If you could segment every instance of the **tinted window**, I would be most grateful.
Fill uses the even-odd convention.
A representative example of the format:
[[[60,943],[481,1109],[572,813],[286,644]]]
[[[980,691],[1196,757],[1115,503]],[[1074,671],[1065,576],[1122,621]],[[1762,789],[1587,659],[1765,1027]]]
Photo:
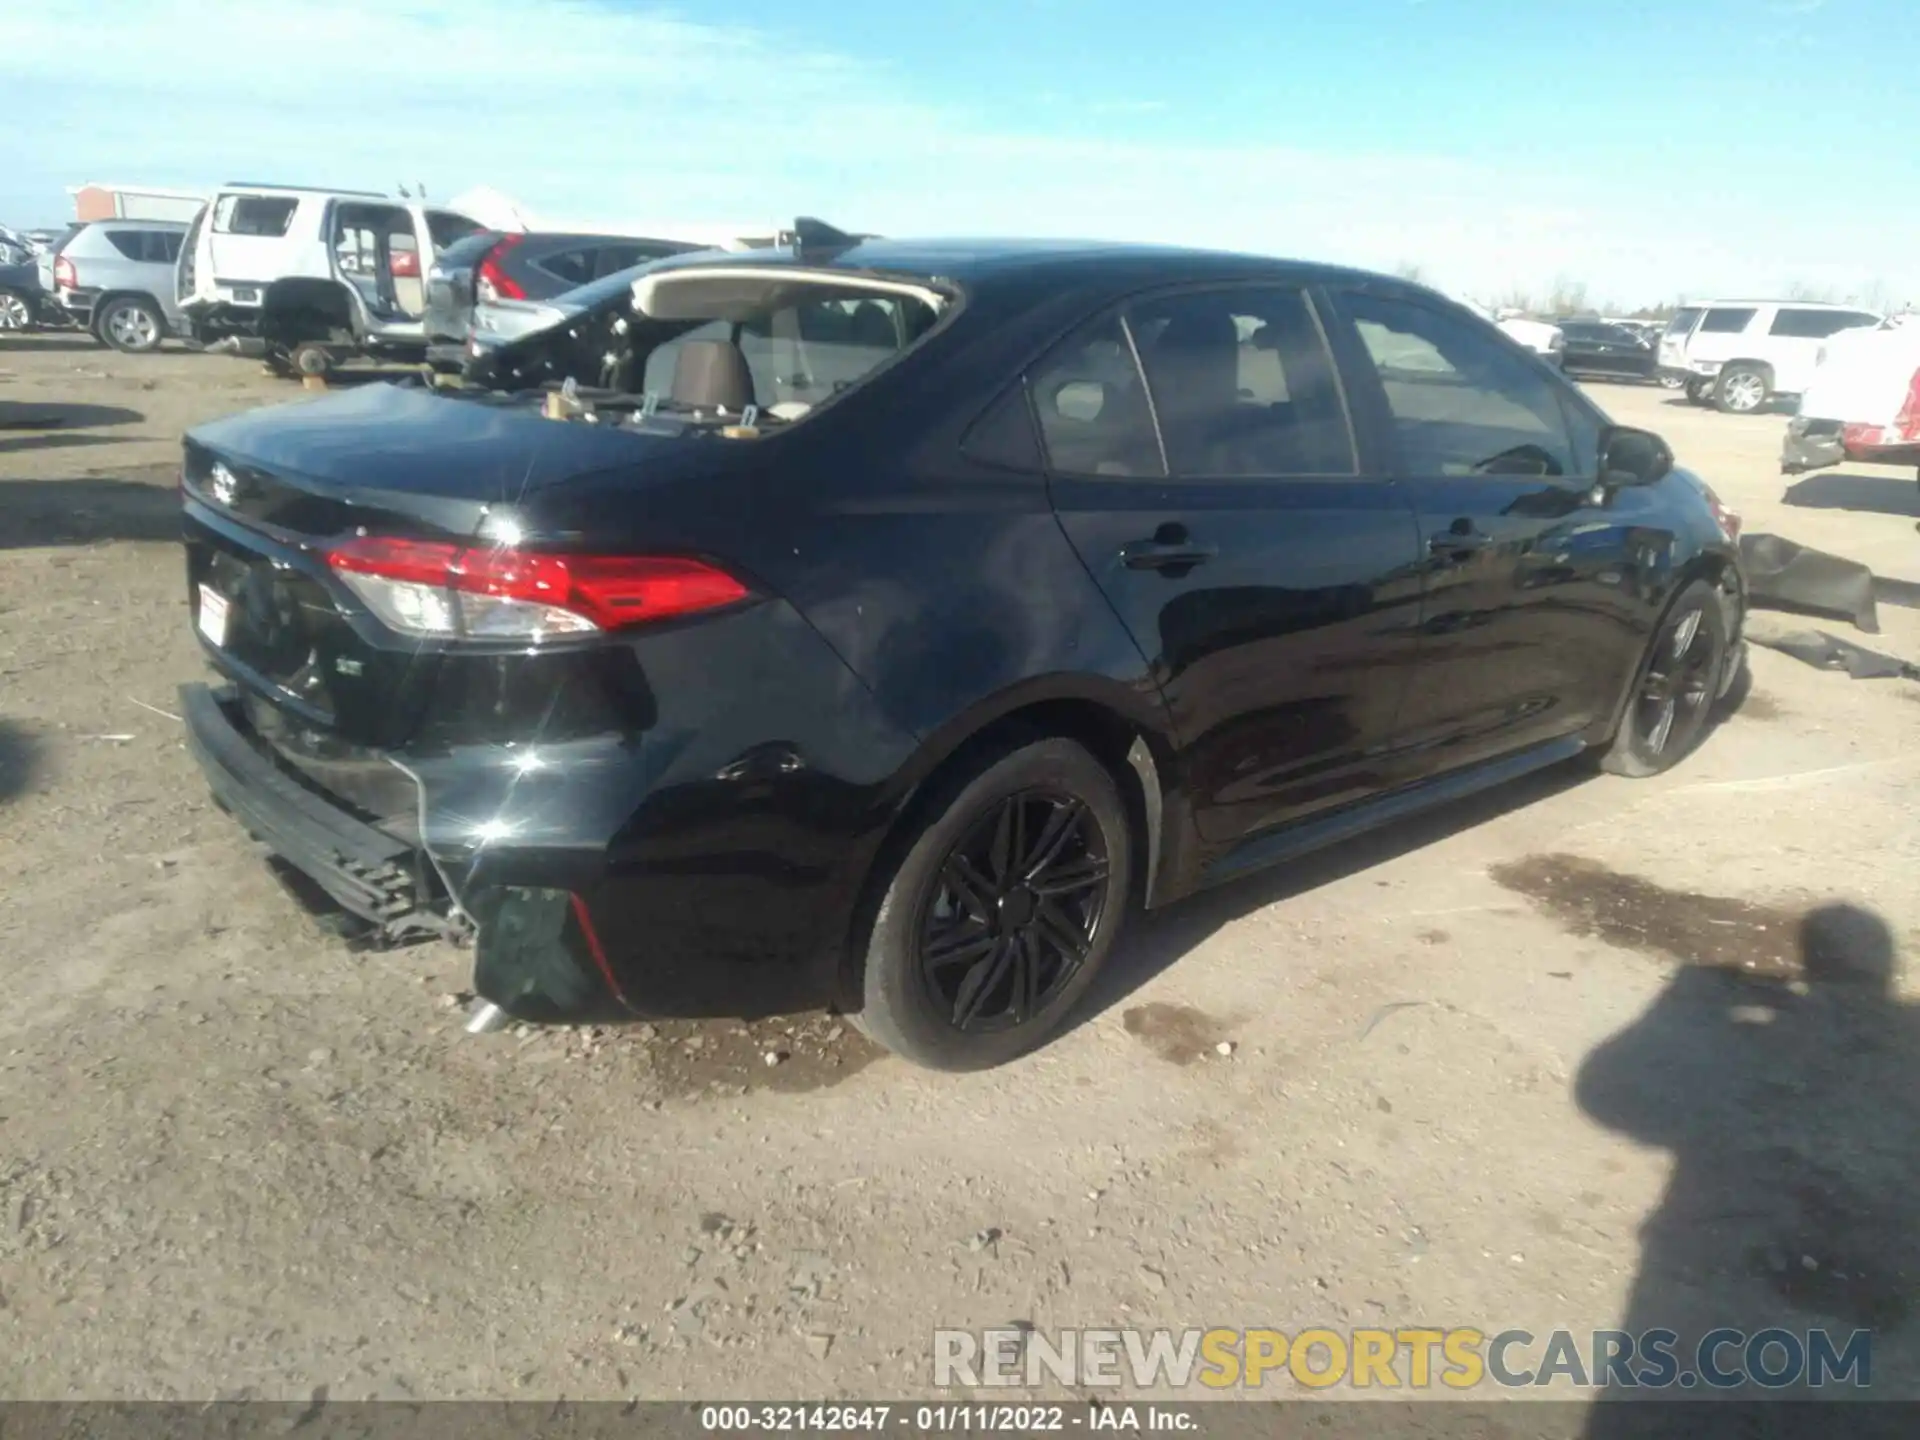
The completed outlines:
[[[246,236],[279,237],[287,233],[298,202],[292,198],[226,195],[215,206],[214,232]]]
[[[1714,308],[1707,311],[1699,326],[1700,333],[1739,333],[1744,331],[1756,314],[1755,308]]]
[[[1143,380],[1118,316],[1108,316],[1064,342],[1029,374],[1029,387],[1050,466],[1065,473],[1123,476],[1163,476],[1165,472]]]
[[[478,223],[464,216],[449,212],[429,211],[426,216],[432,243],[436,252],[443,250],[457,241],[482,229]]]
[[[174,232],[143,230],[111,230],[106,232],[106,237],[116,250],[127,259],[143,263],[173,263],[179,252],[182,237]]]
[[[535,266],[571,288],[588,283],[596,278],[595,261],[599,246],[584,245],[542,256],[534,262]]]
[[[962,449],[970,457],[985,464],[1022,472],[1034,472],[1043,467],[1025,386],[1013,385],[970,428],[962,443]]]
[[[1478,328],[1446,314],[1404,301],[1353,293],[1342,301],[1378,371],[1405,464],[1416,475],[1573,475],[1581,471],[1553,383]]]
[[[1697,308],[1681,308],[1675,312],[1665,327],[1665,334],[1679,336],[1689,333],[1700,318],[1702,311]]]
[[[1138,306],[1127,316],[1143,360],[1170,468],[1178,474],[1229,476],[1276,475],[1349,475],[1355,473],[1354,453],[1344,407],[1328,348],[1303,292],[1290,289],[1235,289],[1164,297]]]
[[[1871,318],[1852,312],[1829,310],[1783,308],[1777,313],[1769,333],[1775,336],[1824,339],[1844,329],[1875,323]]]

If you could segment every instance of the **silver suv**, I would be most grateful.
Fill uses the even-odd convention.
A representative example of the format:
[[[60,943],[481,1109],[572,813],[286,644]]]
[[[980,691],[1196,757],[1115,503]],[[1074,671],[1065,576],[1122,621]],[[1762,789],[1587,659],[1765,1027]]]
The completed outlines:
[[[59,304],[103,343],[125,352],[140,353],[156,350],[167,336],[184,334],[180,313],[174,303],[174,269],[188,226],[182,222],[111,220],[80,225],[60,244],[52,260],[53,293]]]

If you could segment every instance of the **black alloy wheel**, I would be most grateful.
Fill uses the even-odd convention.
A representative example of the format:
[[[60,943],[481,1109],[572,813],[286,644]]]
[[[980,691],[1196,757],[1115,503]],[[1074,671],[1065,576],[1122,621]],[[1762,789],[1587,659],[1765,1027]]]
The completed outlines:
[[[980,818],[949,854],[923,908],[918,948],[922,979],[957,1031],[992,1030],[1020,1024],[1040,1013],[1071,979],[1089,954],[1108,901],[1109,862],[1104,839],[1086,804],[1068,793],[1027,791],[1008,797]]]
[[[983,1069],[1009,1061],[1039,1045],[1057,1029],[1099,971],[1121,930],[1130,894],[1133,848],[1127,809],[1113,775],[1083,747],[1066,738],[1049,738],[1020,746],[945,785],[924,803],[916,831],[889,880],[868,935],[857,1023],[880,1044],[918,1064],[945,1070]]]
[[[1730,645],[1725,622],[1712,586],[1697,580],[1683,589],[1667,612],[1638,671],[1614,744],[1601,761],[1605,769],[1639,779],[1669,770],[1695,748],[1705,733],[1709,717],[1721,692]]]

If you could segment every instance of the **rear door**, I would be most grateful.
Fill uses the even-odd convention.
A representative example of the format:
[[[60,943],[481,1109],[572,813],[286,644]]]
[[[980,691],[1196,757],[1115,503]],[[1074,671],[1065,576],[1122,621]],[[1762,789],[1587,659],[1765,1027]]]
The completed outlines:
[[[1411,297],[1356,288],[1340,292],[1337,304],[1351,327],[1341,338],[1359,351],[1356,405],[1392,439],[1392,472],[1417,512],[1424,583],[1421,655],[1406,697],[1399,728],[1422,774],[1466,764],[1584,729],[1610,713],[1627,667],[1639,657],[1638,581],[1652,538],[1630,518],[1637,505],[1595,499],[1600,419],[1575,392],[1470,317]]]
[[[1684,370],[1687,364],[1686,347],[1704,312],[1700,307],[1683,307],[1675,311],[1662,332],[1657,347],[1658,364],[1661,369],[1672,371]]]
[[[1397,486],[1373,468],[1356,441],[1313,295],[1298,286],[1252,285],[1161,293],[1105,315],[1062,344],[1028,376],[1047,451],[1052,498],[1063,529],[1152,666],[1183,745],[1198,828],[1209,840],[1223,843],[1366,796],[1380,788],[1417,635],[1419,557],[1413,516]]]
[[[1687,362],[1692,365],[1706,364],[1717,367],[1737,358],[1759,358],[1755,352],[1757,341],[1748,334],[1760,311],[1757,306],[1712,306],[1705,311],[1687,343]]]

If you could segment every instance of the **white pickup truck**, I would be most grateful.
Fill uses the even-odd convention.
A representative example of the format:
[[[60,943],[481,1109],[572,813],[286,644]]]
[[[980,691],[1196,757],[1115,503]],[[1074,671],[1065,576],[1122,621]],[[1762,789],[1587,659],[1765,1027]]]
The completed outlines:
[[[1900,316],[1875,329],[1846,331],[1831,338],[1822,348],[1784,441],[1781,469],[1789,474],[1827,468],[1848,461],[1920,468],[1920,316]]]

